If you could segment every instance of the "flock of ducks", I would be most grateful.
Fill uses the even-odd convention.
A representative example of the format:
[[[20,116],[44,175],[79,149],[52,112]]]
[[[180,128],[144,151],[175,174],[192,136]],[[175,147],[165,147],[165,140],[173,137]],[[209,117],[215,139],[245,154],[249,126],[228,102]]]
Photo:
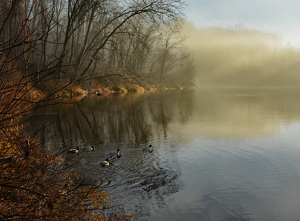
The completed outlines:
[[[94,151],[95,149],[95,147],[94,146],[80,147],[79,146],[75,149],[70,149],[69,148],[68,153],[79,153],[79,151],[88,152]],[[119,149],[117,149],[117,151],[113,153],[110,153],[111,157],[110,158],[106,158],[106,160],[102,161],[101,164],[103,166],[109,166],[110,163],[109,162],[110,159],[115,156],[119,158],[120,156],[121,158],[121,150]],[[150,145],[147,147],[143,148],[143,151],[151,153],[153,152],[153,147],[154,146]]]
[[[83,147],[79,147],[79,146],[75,149],[70,149],[69,148],[68,153],[79,153],[80,149],[81,150],[84,152],[88,152],[96,150],[95,149],[95,147],[91,146]]]

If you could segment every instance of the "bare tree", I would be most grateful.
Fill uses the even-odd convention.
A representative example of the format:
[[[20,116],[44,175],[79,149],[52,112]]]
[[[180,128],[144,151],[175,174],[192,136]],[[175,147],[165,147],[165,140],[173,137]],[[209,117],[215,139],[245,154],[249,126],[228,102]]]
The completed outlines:
[[[25,125],[20,123],[20,117],[46,105],[53,105],[61,100],[58,93],[69,85],[61,85],[58,90],[44,96],[36,96],[38,92],[37,87],[55,79],[56,68],[45,67],[36,73],[32,68],[35,64],[29,64],[30,55],[43,40],[43,36],[33,39],[34,31],[30,27],[30,23],[38,17],[31,17],[32,8],[36,5],[32,2],[32,6],[24,20],[14,27],[16,28],[9,38],[2,37],[0,47],[0,168],[1,172],[0,183],[0,220],[84,220],[89,219],[108,220],[129,220],[131,216],[119,215],[111,217],[106,217],[101,209],[109,204],[107,194],[94,184],[87,187],[82,186],[83,180],[75,174],[67,173],[68,161],[62,157],[59,149],[53,153],[48,152],[43,148],[44,140],[38,140],[35,136],[38,131],[32,135],[25,132]],[[14,15],[8,11],[2,21],[14,21]],[[10,25],[0,24],[3,28],[1,34],[10,32]],[[14,1],[8,3],[6,8],[1,8],[2,11],[9,10],[14,7]],[[40,76],[38,80],[34,77],[38,74]],[[39,130],[44,130],[44,124]],[[28,5],[17,5],[24,7]]]

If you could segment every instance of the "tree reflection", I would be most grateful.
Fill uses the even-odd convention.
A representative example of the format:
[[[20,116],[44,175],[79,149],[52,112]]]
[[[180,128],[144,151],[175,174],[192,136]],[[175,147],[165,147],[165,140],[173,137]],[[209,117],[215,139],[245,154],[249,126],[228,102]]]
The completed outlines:
[[[90,96],[80,103],[50,107],[43,112],[41,117],[31,120],[31,130],[37,127],[41,121],[54,122],[53,127],[50,132],[53,138],[52,141],[60,144],[64,147],[73,147],[79,145],[96,145],[110,142],[125,143],[129,143],[137,145],[148,143],[157,131],[163,130],[165,138],[167,135],[168,127],[171,122],[180,120],[181,123],[187,122],[193,111],[192,107],[188,109],[180,107],[180,103],[187,99],[192,99],[193,91],[186,91],[181,93],[181,91],[170,91],[170,92],[140,95],[132,94],[122,95],[114,95],[107,97]]]
[[[81,103],[52,107],[43,112],[42,116],[31,121],[32,128],[37,128],[42,121],[54,122],[50,132],[51,142],[66,148],[81,145],[91,145],[95,146],[107,143],[114,143],[131,144],[136,146],[149,143],[154,140],[161,141],[177,136],[176,142],[193,136],[218,137],[234,136],[238,138],[269,135],[277,131],[281,123],[288,124],[299,119],[299,112],[300,108],[296,100],[299,94],[299,90],[269,89],[198,89],[197,93],[193,90],[182,90],[168,91],[139,95],[130,93],[126,95],[122,94],[106,97],[90,96]]]
[[[51,140],[46,144],[58,144],[65,148],[87,145],[93,145],[97,150],[90,154],[72,155],[71,162],[78,162],[70,168],[76,170],[87,178],[87,182],[91,179],[96,179],[103,188],[109,191],[112,197],[116,199],[116,204],[108,211],[114,213],[130,211],[141,216],[146,216],[150,212],[147,206],[164,207],[173,193],[178,192],[182,185],[180,178],[180,169],[176,157],[176,153],[170,145],[157,147],[153,153],[144,153],[141,149],[160,136],[160,131],[164,131],[164,139],[167,137],[172,123],[179,121],[185,124],[193,112],[192,108],[181,108],[181,102],[186,101],[192,103],[193,91],[168,91],[141,95],[133,94],[117,94],[106,97],[90,96],[80,103],[50,107],[43,112],[40,117],[32,119],[30,128],[34,129],[42,121],[53,122],[50,131]],[[107,168],[102,168],[99,162],[106,158],[108,152],[115,151],[119,146],[122,150],[122,158],[112,161],[112,165]],[[146,206],[140,202],[145,202]]]
[[[141,95],[133,94],[117,94],[106,97],[90,96],[80,103],[50,107],[43,112],[40,117],[31,120],[31,127],[32,131],[42,122],[54,122],[48,128],[51,139],[46,141],[46,145],[53,146],[57,144],[65,148],[87,145],[92,145],[96,147],[96,152],[72,156],[71,162],[79,162],[69,169],[76,170],[87,178],[87,182],[92,179],[96,179],[103,188],[109,192],[115,204],[107,211],[115,213],[130,213],[146,218],[154,209],[164,207],[170,202],[172,195],[180,190],[183,184],[180,179],[181,173],[176,153],[178,144],[185,139],[192,139],[196,136],[202,136],[208,139],[233,136],[239,139],[250,137],[265,136],[275,132],[282,123],[289,124],[299,119],[300,106],[297,101],[300,91],[296,90],[250,89],[216,89],[206,88],[195,90],[182,90],[166,91]],[[102,168],[99,162],[107,158],[107,154],[118,149],[122,149],[122,158],[112,160],[111,166],[107,168]],[[141,150],[150,144],[154,144],[154,151],[150,154]],[[204,208],[201,212],[204,218],[206,213],[211,213],[210,209]],[[227,216],[220,211],[222,217]],[[44,135],[46,130],[42,130]]]
[[[281,125],[287,125],[300,120],[299,114],[300,108],[299,104],[297,100],[300,95],[300,90],[261,88],[204,88],[198,90],[197,96],[195,97],[196,103],[194,107],[194,120],[189,123],[182,132],[182,136],[186,139],[197,136],[212,138],[229,138],[244,139],[248,137],[261,137],[273,134],[279,130]]]

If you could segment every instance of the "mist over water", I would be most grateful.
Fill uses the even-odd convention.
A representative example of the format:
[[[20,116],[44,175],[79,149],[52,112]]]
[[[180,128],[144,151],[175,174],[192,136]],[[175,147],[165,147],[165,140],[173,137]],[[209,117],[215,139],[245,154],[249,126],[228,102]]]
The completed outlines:
[[[299,158],[300,106],[299,102],[300,90],[295,89],[213,88],[201,88],[192,90],[173,90],[141,94],[124,94],[105,97],[89,96],[81,103],[57,106],[40,113],[41,117],[31,121],[31,128],[37,127],[43,120],[54,123],[48,128],[49,138],[46,147],[56,143],[58,147],[65,148],[92,145],[96,147],[96,151],[72,156],[66,154],[75,164],[70,169],[86,177],[86,182],[94,180],[108,192],[113,202],[113,206],[105,211],[109,213],[126,213],[135,215],[138,220],[284,220],[296,220],[300,215],[298,208],[300,201],[300,167]],[[102,167],[99,163],[118,148],[122,149],[122,157],[113,159],[110,167]],[[150,144],[154,145],[154,151],[150,154],[141,150]]]
[[[214,28],[198,29],[189,23],[185,23],[182,34],[187,37],[186,44],[193,54],[197,73],[197,84],[204,86],[223,86],[246,87],[298,87],[300,82],[299,66],[300,62],[300,53],[299,49],[295,49],[288,45],[283,45],[281,39],[274,33],[258,31],[247,29],[240,25],[227,29],[223,28]]]

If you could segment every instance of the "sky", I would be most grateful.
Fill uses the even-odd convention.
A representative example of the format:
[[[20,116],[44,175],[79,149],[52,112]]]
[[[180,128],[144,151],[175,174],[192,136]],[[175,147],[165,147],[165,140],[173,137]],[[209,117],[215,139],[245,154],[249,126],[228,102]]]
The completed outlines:
[[[192,22],[197,28],[218,27],[226,28],[233,27],[236,25],[243,25],[245,28],[265,31],[277,34],[282,40],[284,44],[290,44],[296,48],[300,48],[300,0],[186,0],[187,5],[185,10],[186,18],[187,20]]]

